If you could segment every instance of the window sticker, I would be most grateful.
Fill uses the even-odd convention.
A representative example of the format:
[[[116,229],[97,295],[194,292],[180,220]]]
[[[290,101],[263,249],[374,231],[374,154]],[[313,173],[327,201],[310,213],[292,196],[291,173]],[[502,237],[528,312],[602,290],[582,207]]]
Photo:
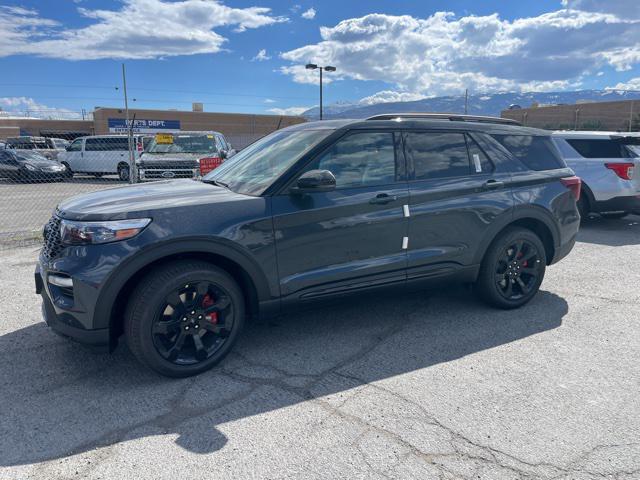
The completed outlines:
[[[481,173],[482,171],[482,167],[479,155],[477,154],[473,154],[473,160],[475,167],[476,174],[477,173]]]

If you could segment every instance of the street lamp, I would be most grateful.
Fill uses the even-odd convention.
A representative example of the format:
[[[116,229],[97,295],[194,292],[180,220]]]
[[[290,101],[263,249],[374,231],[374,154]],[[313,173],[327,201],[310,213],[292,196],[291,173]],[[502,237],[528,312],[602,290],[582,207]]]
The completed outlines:
[[[323,70],[330,72],[335,72],[337,67],[331,66],[318,66],[317,64],[309,63],[304,67],[308,70],[312,70],[319,69],[320,73],[320,120],[324,119],[323,118]]]

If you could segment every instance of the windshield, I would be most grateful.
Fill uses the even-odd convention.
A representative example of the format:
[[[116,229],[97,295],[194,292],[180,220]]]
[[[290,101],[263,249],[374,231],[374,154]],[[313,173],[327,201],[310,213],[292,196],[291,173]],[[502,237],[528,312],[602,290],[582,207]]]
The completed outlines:
[[[298,160],[301,156],[327,136],[332,133],[332,130],[299,130],[274,132],[250,145],[204,177],[205,181],[215,180],[225,184],[233,191],[249,195],[260,195],[284,172]]]
[[[44,161],[48,162],[49,160],[47,158],[40,154],[35,152],[20,152],[15,155],[20,159],[26,161],[37,161],[39,162]]]
[[[164,135],[152,139],[148,146],[147,152],[152,153],[193,153],[204,154],[217,152],[214,135],[209,134],[197,135]]]

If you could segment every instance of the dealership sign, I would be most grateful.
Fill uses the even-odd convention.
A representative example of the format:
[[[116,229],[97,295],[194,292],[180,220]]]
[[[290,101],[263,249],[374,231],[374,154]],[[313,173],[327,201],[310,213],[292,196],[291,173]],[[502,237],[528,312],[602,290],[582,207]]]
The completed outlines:
[[[108,118],[108,124],[109,132],[114,133],[128,133],[128,127],[131,126],[133,133],[148,133],[180,131],[180,120],[163,120],[141,119],[129,120],[128,125],[125,119],[120,119]]]

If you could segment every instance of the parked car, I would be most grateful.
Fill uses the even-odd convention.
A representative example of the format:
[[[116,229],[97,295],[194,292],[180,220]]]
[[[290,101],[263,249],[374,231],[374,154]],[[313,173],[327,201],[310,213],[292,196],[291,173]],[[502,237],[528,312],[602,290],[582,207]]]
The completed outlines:
[[[61,180],[66,177],[66,168],[58,162],[47,158],[35,151],[27,151],[6,149],[0,151],[0,176],[7,178],[13,181],[26,182],[41,182]]]
[[[321,305],[335,297],[375,290],[387,297],[412,285],[439,285],[451,281],[475,283],[479,298],[499,308],[512,309],[528,303],[538,291],[547,267],[565,257],[573,247],[581,220],[576,205],[581,182],[560,158],[546,131],[466,117],[433,120],[427,115],[421,118],[402,118],[310,122],[279,130],[253,143],[199,181],[175,180],[120,187],[76,196],[61,203],[44,229],[44,243],[36,271],[36,291],[42,295],[44,318],[53,331],[89,344],[113,349],[122,334],[136,358],[162,374],[180,377],[198,374],[220,361],[231,349],[248,317],[266,317],[309,304]]]
[[[31,151],[36,152],[49,159],[56,159],[58,155],[58,151],[50,138],[35,136],[20,136],[18,137],[11,137],[7,138],[5,148],[21,151]]]
[[[59,159],[67,168],[69,176],[78,173],[90,174],[97,177],[107,174],[117,174],[121,180],[128,181],[130,174],[128,137],[124,135],[99,135],[76,138],[67,148],[65,152],[60,152]],[[149,142],[150,137],[142,135],[133,135],[134,147],[134,158],[138,158],[144,150],[145,144]]]
[[[565,161],[583,181],[582,195],[578,205],[582,217],[586,218],[592,213],[598,213],[607,218],[621,218],[634,211],[640,211],[640,160],[638,151],[634,150],[640,142],[640,137],[623,133],[611,132],[558,131],[553,133],[553,139]]]
[[[170,134],[157,134],[140,158],[138,164],[139,181],[160,180],[170,178],[198,178],[208,173],[222,164],[224,160],[233,156],[235,151],[220,132],[182,132]]]
[[[59,138],[55,138],[51,137],[50,139],[53,144],[54,148],[59,151],[65,151],[68,146],[69,146],[71,142],[65,139]]]

